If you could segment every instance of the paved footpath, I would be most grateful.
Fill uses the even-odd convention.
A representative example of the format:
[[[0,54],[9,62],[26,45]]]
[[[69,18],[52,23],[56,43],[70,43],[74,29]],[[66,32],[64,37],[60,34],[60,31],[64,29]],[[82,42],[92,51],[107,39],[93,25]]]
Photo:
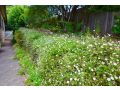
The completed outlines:
[[[18,72],[20,68],[20,67],[17,60],[14,60],[15,53],[10,43],[10,40],[6,40],[5,42],[5,46],[1,48],[0,49],[0,86],[24,86],[24,77],[23,77],[19,75],[18,76]]]

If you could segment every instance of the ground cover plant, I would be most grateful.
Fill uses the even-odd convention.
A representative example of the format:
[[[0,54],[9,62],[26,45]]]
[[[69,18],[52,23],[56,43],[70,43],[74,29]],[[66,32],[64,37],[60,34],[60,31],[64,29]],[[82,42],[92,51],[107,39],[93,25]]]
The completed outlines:
[[[31,59],[28,53],[25,52],[25,50],[17,45],[15,46],[16,48],[16,55],[18,59],[19,57],[19,63],[21,66],[21,68],[19,72],[17,72],[21,75],[24,75],[26,78],[25,84],[28,85],[39,85],[40,81],[40,78],[37,72],[36,73],[36,69],[37,69],[35,65]]]
[[[78,37],[73,34],[69,35],[70,34],[54,35],[47,35],[37,31],[31,29],[23,28],[19,29],[15,34],[17,43],[18,44],[20,49],[16,51],[18,51],[17,56],[20,60],[22,66],[26,72],[30,78],[27,80],[33,83],[28,83],[31,85],[51,85],[56,86],[63,85],[61,86],[68,85],[78,85],[82,86],[87,85],[93,85],[91,86],[98,85],[113,85],[115,86],[120,85],[120,42],[115,42],[111,40],[110,40],[108,36],[104,37],[98,37],[100,36],[95,37],[89,34],[82,36]],[[28,58],[26,54],[18,55],[21,49],[24,53],[28,53]],[[28,63],[28,62],[32,62],[32,66],[31,64],[25,64],[25,62]],[[29,72],[33,72],[32,74]],[[34,68],[31,67],[34,66]]]

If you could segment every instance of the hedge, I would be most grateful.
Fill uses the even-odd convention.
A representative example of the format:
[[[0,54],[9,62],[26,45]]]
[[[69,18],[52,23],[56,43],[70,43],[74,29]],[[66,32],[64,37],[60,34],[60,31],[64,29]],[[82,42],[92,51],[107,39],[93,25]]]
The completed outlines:
[[[44,85],[49,86],[47,85],[58,86],[67,86],[71,85],[74,86],[78,85],[82,86],[87,85],[91,86],[98,85],[120,85],[120,44],[119,42],[115,42],[105,38],[105,37],[99,38],[101,37],[94,37],[89,35],[83,36],[82,35],[79,39],[73,36],[72,37],[72,38],[67,35],[64,34],[60,36],[58,35],[46,35],[44,34],[30,29],[22,28],[16,32],[16,38],[17,44],[21,45],[21,47],[25,49],[24,50],[30,54],[31,59],[34,63],[36,67],[37,77],[39,74],[40,82],[39,80],[39,85]],[[17,35],[21,33],[21,37],[17,37]]]

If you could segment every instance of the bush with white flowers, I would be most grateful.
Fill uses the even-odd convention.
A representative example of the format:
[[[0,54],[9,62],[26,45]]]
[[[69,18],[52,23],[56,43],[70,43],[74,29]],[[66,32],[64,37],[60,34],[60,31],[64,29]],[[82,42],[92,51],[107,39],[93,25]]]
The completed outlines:
[[[60,85],[64,86],[65,85],[78,85],[82,86],[87,85],[93,85],[91,86],[98,85],[120,85],[120,43],[109,40],[103,37],[102,38],[98,37],[88,36],[81,36],[78,40],[78,37],[74,37],[74,35],[70,37],[68,36],[70,35],[60,35],[62,36],[54,35],[44,35],[35,31],[22,29],[24,30],[20,30],[22,33],[25,40],[23,40],[23,45],[25,45],[24,48],[27,48],[29,45],[26,47],[26,42],[30,42],[31,44],[30,45],[31,49],[27,51],[29,51],[30,55],[35,62],[37,69],[37,73],[39,73],[41,82],[40,81],[40,85],[56,85],[56,86]],[[28,32],[31,37],[28,38]],[[32,38],[34,37],[32,36],[37,37],[38,38]]]

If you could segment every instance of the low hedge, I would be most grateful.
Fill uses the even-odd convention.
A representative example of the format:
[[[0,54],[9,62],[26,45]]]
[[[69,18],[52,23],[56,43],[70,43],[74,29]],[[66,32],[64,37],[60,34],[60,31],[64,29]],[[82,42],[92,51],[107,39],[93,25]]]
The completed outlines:
[[[24,49],[30,54],[31,58],[35,63],[37,70],[36,72],[40,74],[39,75],[40,80],[39,85],[57,85],[55,86],[62,85],[83,85],[93,85],[91,86],[98,85],[120,85],[120,43],[118,42],[114,42],[110,40],[103,37],[102,38],[90,36],[91,35],[81,36],[81,38],[77,39],[73,36],[72,37],[72,38],[67,35],[60,35],[62,36],[54,35],[45,35],[34,30],[27,29],[23,28],[22,28],[15,34],[17,35],[20,31],[21,33],[22,39],[19,41],[18,37],[15,38],[18,39],[17,42],[18,44],[22,43]]]

